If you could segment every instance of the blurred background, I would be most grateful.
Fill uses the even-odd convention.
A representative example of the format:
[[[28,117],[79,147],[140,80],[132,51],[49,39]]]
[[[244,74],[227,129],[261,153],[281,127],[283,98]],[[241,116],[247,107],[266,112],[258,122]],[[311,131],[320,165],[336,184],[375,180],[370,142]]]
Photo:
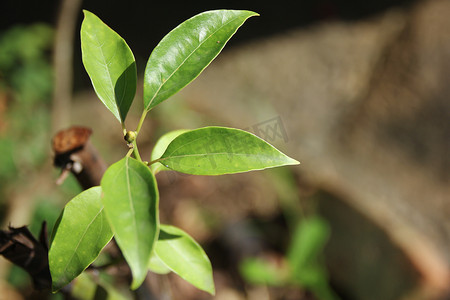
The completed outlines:
[[[72,284],[72,296],[82,299],[156,299],[413,299],[450,299],[450,80],[450,0],[396,1],[310,0],[291,2],[245,4],[226,1],[206,5],[186,3],[154,3],[147,1],[64,0],[30,1],[3,0],[0,4],[0,221],[3,229],[27,225],[36,236],[44,219],[51,229],[64,204],[82,190],[72,176],[61,185],[55,184],[60,172],[52,166],[51,138],[56,132],[72,125],[88,126],[93,129],[92,142],[109,165],[119,159],[128,151],[118,123],[97,98],[81,62],[79,33],[83,8],[93,12],[125,39],[134,53],[138,68],[138,93],[126,121],[127,129],[136,128],[140,115],[143,71],[151,51],[162,37],[181,22],[205,10],[224,8],[253,10],[262,16],[249,19],[238,31],[215,61],[190,85],[151,112],[140,136],[141,155],[148,161],[154,142],[168,130],[216,125],[240,128],[254,133],[301,162],[299,166],[217,177],[191,176],[170,172],[159,172],[161,221],[179,226],[193,236],[205,249],[212,262],[217,293],[215,298],[197,290],[174,275],[149,275],[144,286],[133,295],[109,273],[83,275]],[[0,257],[0,299],[63,299],[62,295],[36,294],[26,273]]]

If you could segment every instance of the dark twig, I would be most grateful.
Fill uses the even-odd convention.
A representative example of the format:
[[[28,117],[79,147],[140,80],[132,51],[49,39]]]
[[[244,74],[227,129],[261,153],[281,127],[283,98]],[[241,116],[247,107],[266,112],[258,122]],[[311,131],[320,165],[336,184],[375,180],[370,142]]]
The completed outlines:
[[[54,165],[61,168],[62,172],[60,177],[57,181],[60,185],[64,180],[70,171],[74,174],[83,189],[87,189],[94,186],[98,186],[105,171],[107,166],[95,148],[90,142],[89,138],[92,132],[89,128],[77,126],[74,126],[68,129],[60,131],[53,137],[53,151],[55,152]]]
[[[50,289],[52,281],[51,279],[48,262],[48,252],[47,229],[46,223],[43,221],[39,241],[35,239],[26,226],[18,228],[9,227],[9,230],[0,230],[0,254],[13,263],[28,272],[32,279],[35,288],[39,290]]]

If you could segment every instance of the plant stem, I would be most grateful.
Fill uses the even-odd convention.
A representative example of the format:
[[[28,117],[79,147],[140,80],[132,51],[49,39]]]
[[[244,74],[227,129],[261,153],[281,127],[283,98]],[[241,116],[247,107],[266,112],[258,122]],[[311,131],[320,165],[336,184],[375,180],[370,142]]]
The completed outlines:
[[[123,122],[121,122],[123,133],[124,137],[127,131],[125,125],[125,123]]]
[[[128,152],[126,156],[129,157],[131,156],[131,153],[134,153],[135,158],[139,161],[142,162],[141,155],[140,157],[139,151],[137,145],[136,139],[141,128],[145,119],[146,115],[148,111],[144,110],[139,121],[138,126],[135,132],[135,136],[129,151]],[[124,131],[124,136],[127,134],[124,123],[122,123],[123,133]]]
[[[146,116],[148,112],[147,110],[144,110],[139,121],[136,131],[136,137],[137,137],[140,131]]]
[[[132,142],[133,146],[133,152],[135,157],[138,161],[142,162],[142,160],[139,153],[137,145],[136,140]]]
[[[149,162],[148,165],[149,166],[155,163],[165,160],[164,158],[158,158],[160,159],[156,159],[154,160]]]
[[[134,152],[134,148],[130,148],[126,155],[128,157],[130,157],[133,152]]]
[[[136,136],[133,142],[132,143],[132,147],[127,155],[128,157],[131,153],[130,152],[133,151],[135,157],[138,161],[142,162],[142,160],[138,149],[136,140],[139,133],[141,129],[146,116],[148,112],[147,110],[144,110],[139,121],[136,131],[135,130]]]

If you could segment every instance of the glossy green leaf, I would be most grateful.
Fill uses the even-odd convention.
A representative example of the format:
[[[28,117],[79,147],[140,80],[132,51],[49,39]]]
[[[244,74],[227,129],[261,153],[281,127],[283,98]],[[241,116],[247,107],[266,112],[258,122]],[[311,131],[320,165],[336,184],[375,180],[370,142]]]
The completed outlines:
[[[52,280],[53,290],[55,291],[67,284],[80,274],[84,270],[96,259],[100,252],[111,239],[113,235],[109,225],[104,214],[101,199],[101,195],[102,191],[100,187],[94,187],[81,193],[70,201],[65,207],[55,227],[52,241],[49,253],[49,263]]]
[[[198,243],[184,231],[176,227],[168,225],[161,225],[161,227],[158,240],[155,246],[155,253],[166,266],[175,273],[199,289],[214,295],[215,291],[211,264],[207,256],[204,251]]]
[[[189,130],[181,129],[169,132],[160,137],[156,143],[151,154],[151,161],[155,160],[161,157],[167,148],[168,146],[176,137],[185,132]],[[151,168],[154,174],[156,174],[160,171],[166,170],[170,170],[163,165],[161,164],[153,164],[152,163]]]
[[[298,164],[298,162],[282,153],[271,145],[253,134],[237,129],[221,127],[207,127],[189,131],[181,134],[170,143],[165,152],[158,161],[167,167],[173,170],[189,174],[202,175],[218,175],[243,172],[287,165],[293,165]]]
[[[102,200],[104,205],[106,214],[118,245],[131,269],[133,277],[132,289],[138,288],[144,280],[147,273],[147,265],[155,242],[158,236],[159,227],[158,210],[158,194],[156,182],[153,174],[145,164],[129,157],[126,157],[108,168],[103,177],[101,183],[104,195]]]
[[[115,32],[105,24],[96,16],[90,12],[85,10],[84,15],[85,17],[81,27],[81,37],[82,59],[86,70],[92,82],[94,88],[99,98],[121,123],[124,121],[136,93],[137,79],[136,63],[132,52],[124,40]]]
[[[249,17],[259,15],[251,11],[235,10],[217,10],[202,13],[195,16],[182,23],[165,36],[155,48],[152,52],[149,59],[145,70],[144,85],[144,105],[146,110],[149,110],[161,102],[165,100],[187,85],[199,75],[221,51],[227,42],[234,34],[237,30]]]

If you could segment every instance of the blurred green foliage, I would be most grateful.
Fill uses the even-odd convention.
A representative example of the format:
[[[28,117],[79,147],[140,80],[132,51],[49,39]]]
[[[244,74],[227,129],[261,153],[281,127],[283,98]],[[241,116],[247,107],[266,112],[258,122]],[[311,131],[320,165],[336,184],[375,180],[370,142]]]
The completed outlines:
[[[128,289],[122,290],[117,289],[117,285],[115,285],[113,276],[111,276],[103,272],[99,273],[95,278],[90,274],[83,272],[77,278],[77,280],[73,282],[72,291],[72,296],[77,299],[93,300],[97,299],[116,300],[124,300],[131,299],[132,295]]]
[[[26,26],[16,26],[0,34],[0,163],[0,195],[6,187],[17,183],[17,177],[22,176],[35,169],[44,162],[48,155],[48,147],[50,119],[50,108],[52,85],[52,70],[50,58],[53,38],[53,31],[49,26],[42,24],[37,24]]]
[[[288,275],[288,270],[284,267],[273,263],[261,258],[246,258],[240,265],[240,270],[241,274],[246,281],[254,285],[282,286],[286,284]]]
[[[21,226],[26,224],[18,224],[13,220],[4,220],[8,204],[8,199],[13,199],[10,195],[17,195],[29,186],[33,186],[33,181],[42,176],[42,167],[49,162],[50,154],[50,142],[51,96],[53,85],[51,58],[51,52],[53,45],[53,30],[50,26],[43,24],[34,24],[25,26],[18,25],[0,33],[0,222],[5,223],[10,223],[16,226]],[[37,190],[29,201],[34,205],[21,209],[30,209],[33,217],[29,227],[34,235],[38,236],[42,221],[46,220],[51,228],[57,217],[61,207],[55,199],[55,194],[44,199]],[[9,282],[21,289],[31,284],[27,273],[14,265],[9,273]]]
[[[240,266],[240,270],[241,274],[246,281],[252,284],[258,285],[279,286],[297,285],[313,293],[319,300],[334,300],[339,299],[331,289],[328,282],[328,274],[322,258],[324,248],[329,236],[330,230],[327,222],[318,216],[312,216],[304,218],[299,222],[292,235],[291,241],[288,247],[286,256],[283,263],[276,263],[260,258],[250,258],[243,261]]]
[[[1,34],[0,39],[0,71],[1,77],[0,86],[3,89],[8,88],[14,92],[14,98],[21,102],[29,104],[43,101],[50,98],[49,97],[52,86],[51,73],[51,66],[49,62],[49,56],[52,44],[53,36],[53,31],[49,26],[42,24],[27,26],[16,26]]]

